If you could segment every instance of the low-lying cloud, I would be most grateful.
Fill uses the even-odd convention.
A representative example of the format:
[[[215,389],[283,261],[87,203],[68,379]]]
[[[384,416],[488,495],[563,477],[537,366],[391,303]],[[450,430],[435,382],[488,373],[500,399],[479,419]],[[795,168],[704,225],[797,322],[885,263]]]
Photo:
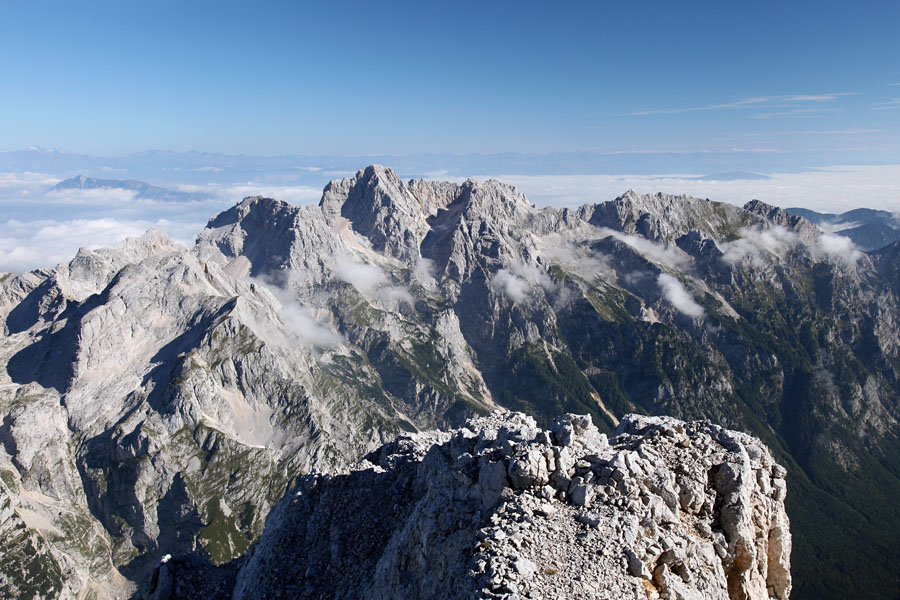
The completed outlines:
[[[781,226],[774,226],[768,229],[761,229],[745,227],[739,230],[739,236],[738,240],[718,242],[718,246],[723,253],[722,260],[729,264],[734,264],[748,259],[755,266],[763,266],[766,262],[765,258],[768,254],[782,259],[788,250],[800,242],[799,235]]]
[[[386,303],[398,303],[402,302],[413,304],[413,298],[408,290],[400,286],[391,285],[388,277],[380,268],[374,265],[358,262],[346,256],[339,259],[334,266],[334,272],[338,279],[350,284],[366,297],[376,299]]]
[[[680,281],[672,275],[665,273],[661,273],[656,280],[664,297],[678,311],[688,316],[695,318],[702,318],[705,314],[703,307],[698,304]]]
[[[824,233],[817,238],[817,245],[820,251],[833,260],[837,260],[849,265],[855,264],[863,257],[863,253],[858,249],[850,238],[830,233]]]
[[[310,308],[301,304],[293,294],[290,274],[284,274],[279,279],[267,278],[252,278],[251,281],[269,292],[279,305],[279,316],[284,328],[278,329],[274,328],[271,323],[265,323],[257,319],[253,324],[260,334],[264,335],[267,340],[274,341],[283,347],[294,347],[298,345],[309,348],[330,348],[340,346],[344,341],[342,337],[315,319]]]
[[[161,229],[178,242],[190,246],[211,216],[237,203],[245,196],[262,195],[284,200],[298,205],[318,201],[322,190],[306,186],[288,186],[258,185],[252,182],[234,185],[167,185],[173,190],[211,194],[211,198],[186,201],[137,198],[135,191],[124,189],[52,189],[62,178],[40,173],[22,172],[18,173],[0,173],[0,209],[7,221],[0,223],[0,272],[17,272],[46,267],[70,260],[80,247],[94,248],[119,244],[127,237],[140,235],[150,227]]]
[[[642,255],[653,260],[674,268],[687,268],[692,262],[691,257],[675,246],[670,246],[662,243],[658,243],[643,237],[624,233],[607,228],[601,228],[600,233],[604,236],[611,236],[625,243]]]
[[[558,289],[557,285],[546,271],[536,266],[528,265],[513,265],[508,268],[502,268],[494,274],[491,280],[491,287],[497,292],[504,294],[515,304],[524,304],[531,301],[533,291],[539,287],[549,294]]]
[[[515,304],[521,304],[526,302],[530,299],[531,287],[525,279],[515,275],[510,269],[502,268],[491,278],[491,285],[494,290],[500,292],[506,296]]]
[[[597,277],[610,272],[609,257],[601,253],[583,248],[571,242],[562,241],[548,246],[542,250],[542,254],[553,263],[558,264],[567,271],[575,274],[586,281],[591,282]]]
[[[419,257],[414,267],[414,272],[417,279],[421,284],[427,287],[431,287],[437,285],[436,277],[437,271],[436,266],[433,260],[423,257]]]
[[[768,229],[742,228],[739,232],[739,239],[717,244],[723,253],[722,260],[729,264],[734,264],[745,261],[757,267],[764,267],[771,258],[783,259],[788,251],[794,247],[804,243],[800,235],[781,226],[774,226]],[[829,260],[851,265],[859,261],[864,256],[850,238],[833,233],[823,232],[817,236],[814,243],[808,244],[813,255],[819,253]]]

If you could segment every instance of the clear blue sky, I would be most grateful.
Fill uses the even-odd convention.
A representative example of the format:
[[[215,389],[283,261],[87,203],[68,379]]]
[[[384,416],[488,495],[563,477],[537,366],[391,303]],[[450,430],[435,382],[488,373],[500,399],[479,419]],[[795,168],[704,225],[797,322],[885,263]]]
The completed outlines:
[[[95,154],[117,154],[152,148],[236,153],[377,154],[501,152],[704,150],[862,151],[900,151],[900,2],[534,2],[140,2],[0,1],[0,150],[37,145]]]

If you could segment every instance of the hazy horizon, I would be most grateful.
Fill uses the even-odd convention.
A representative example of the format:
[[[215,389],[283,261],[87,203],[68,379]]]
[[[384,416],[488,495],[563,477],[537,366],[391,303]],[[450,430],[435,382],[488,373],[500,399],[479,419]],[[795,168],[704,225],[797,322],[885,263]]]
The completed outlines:
[[[208,165],[189,167],[193,171],[166,171],[171,167],[139,165],[114,169],[99,163],[82,163],[65,168],[11,171],[0,153],[0,204],[6,217],[0,221],[0,272],[23,271],[69,261],[81,246],[92,248],[120,243],[125,238],[139,235],[152,226],[162,230],[175,240],[189,246],[210,217],[250,195],[265,195],[296,204],[317,203],[327,181],[349,176],[374,161],[395,169],[403,179],[419,178],[461,181],[467,179],[465,163],[440,171],[423,171],[428,166],[401,163],[400,168],[379,156],[380,162],[352,156],[344,167],[356,160],[359,166],[342,170],[329,169],[329,163],[298,165],[302,170],[250,160],[251,165],[226,167]],[[630,189],[643,193],[685,194],[740,205],[754,198],[785,208],[798,207],[837,213],[860,207],[883,209],[900,214],[900,165],[850,165],[777,173],[722,170],[716,173],[590,174],[542,173],[537,169],[514,169],[510,172],[491,172],[483,165],[471,168],[473,180],[495,178],[516,187],[538,206],[569,207],[611,200]],[[187,202],[140,199],[128,190],[52,190],[59,181],[81,174],[108,180],[137,179],[178,191],[206,193],[209,198]],[[185,156],[176,154],[171,159],[185,161]]]

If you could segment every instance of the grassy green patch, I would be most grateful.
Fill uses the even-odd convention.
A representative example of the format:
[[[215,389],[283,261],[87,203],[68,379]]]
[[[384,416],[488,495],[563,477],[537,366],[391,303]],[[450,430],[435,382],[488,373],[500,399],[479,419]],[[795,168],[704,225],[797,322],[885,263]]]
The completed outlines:
[[[233,513],[226,516],[221,509],[220,502],[214,498],[207,501],[204,511],[206,525],[198,533],[198,539],[204,545],[213,564],[222,564],[243,553],[251,545],[251,540],[237,525],[237,518]]]
[[[17,489],[16,478],[15,474],[11,471],[4,469],[0,469],[0,478],[4,483],[11,491],[15,491]]]

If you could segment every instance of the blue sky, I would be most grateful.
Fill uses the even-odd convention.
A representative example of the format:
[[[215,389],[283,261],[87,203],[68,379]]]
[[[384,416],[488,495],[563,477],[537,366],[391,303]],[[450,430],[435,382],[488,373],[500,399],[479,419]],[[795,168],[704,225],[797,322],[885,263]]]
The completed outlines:
[[[341,155],[429,153],[703,151],[730,152],[828,152],[851,163],[859,153],[900,156],[900,84],[900,2],[735,2],[722,1],[685,3],[361,2],[0,2],[0,149],[13,150],[36,145],[107,156],[154,148],[235,153]]]
[[[626,191],[684,193],[741,204],[754,197],[773,204],[840,212],[862,206],[900,211],[900,2],[732,2],[467,2],[187,2],[0,1],[0,271],[17,271],[67,261],[80,246],[109,245],[156,225],[188,245],[210,216],[249,195],[262,194],[297,203],[317,202],[324,183],[376,162],[394,167],[401,176],[454,179],[496,177],[513,184],[539,205],[567,206],[609,200]],[[139,179],[172,188],[211,193],[214,199],[194,204],[142,202],[121,191],[51,192],[58,181],[80,174],[107,179]],[[769,178],[734,176],[734,172],[756,172]]]

